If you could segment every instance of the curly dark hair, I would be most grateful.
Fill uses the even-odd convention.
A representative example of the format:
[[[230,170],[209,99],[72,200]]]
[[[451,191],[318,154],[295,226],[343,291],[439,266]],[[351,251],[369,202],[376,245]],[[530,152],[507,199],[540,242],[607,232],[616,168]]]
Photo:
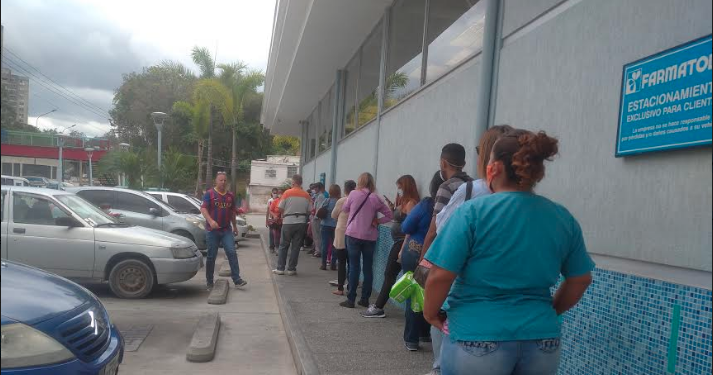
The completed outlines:
[[[509,181],[522,188],[532,188],[540,181],[544,178],[545,174],[544,160],[551,161],[554,156],[558,153],[558,139],[549,136],[543,131],[536,133],[527,130],[517,129],[504,135],[497,141],[493,147],[493,161],[499,161],[504,164],[507,177]]]

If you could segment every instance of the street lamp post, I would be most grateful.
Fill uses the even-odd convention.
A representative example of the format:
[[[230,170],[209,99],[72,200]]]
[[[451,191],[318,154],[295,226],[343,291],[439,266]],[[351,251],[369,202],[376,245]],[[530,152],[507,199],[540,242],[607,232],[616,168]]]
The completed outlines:
[[[63,129],[58,135],[58,139],[59,155],[57,175],[58,175],[59,188],[61,189],[63,181],[63,155],[64,135],[64,131],[74,128],[77,124],[73,124],[72,126]]]
[[[94,148],[90,147],[86,148],[85,148],[89,161],[89,182],[90,186],[93,186],[93,173],[92,158],[94,150]]]
[[[36,118],[36,125],[35,125],[38,129],[38,122],[40,118],[44,116],[57,111],[57,109],[54,109],[50,111],[40,115]]]
[[[168,116],[162,112],[152,112],[151,115],[158,133],[158,167],[159,171],[161,188],[163,188],[162,160],[162,129],[164,121]]]

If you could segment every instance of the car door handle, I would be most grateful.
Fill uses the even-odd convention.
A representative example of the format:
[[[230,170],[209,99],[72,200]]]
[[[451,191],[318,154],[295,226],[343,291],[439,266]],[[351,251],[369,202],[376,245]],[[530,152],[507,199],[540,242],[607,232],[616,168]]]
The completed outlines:
[[[13,233],[20,234],[24,234],[26,233],[26,229],[24,228],[14,228],[13,231]]]

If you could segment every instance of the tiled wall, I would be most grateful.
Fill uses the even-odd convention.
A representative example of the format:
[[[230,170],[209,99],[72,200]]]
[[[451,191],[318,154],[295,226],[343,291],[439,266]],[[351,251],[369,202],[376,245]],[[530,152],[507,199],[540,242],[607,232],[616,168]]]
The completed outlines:
[[[711,374],[712,344],[711,340],[712,318],[712,294],[709,290],[674,284],[606,270],[598,269],[594,273],[594,282],[578,306],[566,314],[563,321],[563,342],[562,361],[559,373],[564,375],[621,374],[661,375],[672,374],[688,375]],[[374,267],[375,278],[374,283],[375,294],[383,285],[383,273],[392,242],[389,229],[382,225]],[[678,324],[676,345],[671,348],[671,338],[675,335],[676,320]]]

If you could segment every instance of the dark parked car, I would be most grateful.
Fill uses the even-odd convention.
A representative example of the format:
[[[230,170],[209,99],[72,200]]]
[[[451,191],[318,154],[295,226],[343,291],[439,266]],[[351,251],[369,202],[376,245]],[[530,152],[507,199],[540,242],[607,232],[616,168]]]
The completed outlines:
[[[1,288],[2,366],[2,374],[42,375],[46,374],[59,375],[85,374],[90,375],[115,375],[123,359],[124,343],[122,336],[110,320],[107,312],[97,297],[84,288],[66,279],[38,269],[9,261],[2,261]]]

